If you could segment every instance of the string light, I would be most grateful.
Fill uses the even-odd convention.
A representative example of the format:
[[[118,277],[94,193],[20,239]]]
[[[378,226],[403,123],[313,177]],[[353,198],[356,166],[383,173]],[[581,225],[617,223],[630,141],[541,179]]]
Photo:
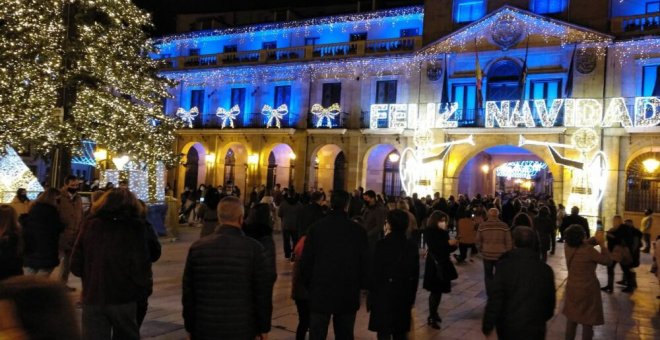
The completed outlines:
[[[194,119],[198,116],[199,112],[198,107],[194,107],[189,110],[185,110],[184,108],[179,108],[176,113],[176,116],[180,118],[184,123],[188,124],[188,127],[191,128],[193,127],[193,123]]]
[[[547,165],[543,162],[537,161],[517,161],[505,163],[497,167],[495,171],[497,177],[501,177],[517,179],[531,179],[535,178],[538,173],[542,170],[547,169]]]
[[[288,108],[286,104],[281,105],[275,109],[270,106],[266,104],[262,109],[262,114],[267,117],[267,121],[266,128],[270,128],[274,121],[276,128],[281,128],[281,120],[284,116],[288,114]]]
[[[4,149],[4,154],[0,156],[0,203],[10,203],[19,188],[25,188],[28,193],[28,198],[35,199],[38,194],[44,190],[30,169],[25,164],[13,148],[7,146]]]
[[[220,107],[216,110],[216,116],[221,119],[221,129],[225,128],[228,121],[231,128],[234,128],[234,121],[238,116],[240,113],[240,108],[238,105],[234,105],[230,110],[225,110],[224,108]]]
[[[332,128],[332,123],[337,115],[341,112],[341,108],[338,103],[334,103],[329,108],[325,108],[320,104],[316,104],[312,105],[312,107],[310,111],[313,115],[317,117],[316,127],[318,128],[322,126],[325,119],[327,128]]]

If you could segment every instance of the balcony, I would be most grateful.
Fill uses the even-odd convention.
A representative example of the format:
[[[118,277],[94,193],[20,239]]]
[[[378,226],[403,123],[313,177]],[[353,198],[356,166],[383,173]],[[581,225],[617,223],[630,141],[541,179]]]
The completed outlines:
[[[265,129],[267,124],[266,117],[260,113],[248,113],[246,118],[242,113],[233,123],[235,129],[253,128],[260,129]],[[223,121],[214,114],[201,114],[194,118],[193,125],[193,129],[220,129]],[[298,119],[297,115],[293,115],[289,114],[280,121],[281,128],[296,128],[297,120]],[[231,129],[229,122],[227,122],[225,128],[226,129]],[[273,122],[271,128],[276,128]]]
[[[657,13],[649,13],[640,15],[621,17],[614,17],[611,21],[611,32],[617,35],[624,36],[660,34],[660,13],[656,12]]]
[[[228,66],[281,63],[296,61],[311,61],[328,60],[353,57],[361,57],[409,53],[419,49],[422,42],[422,36],[362,41],[293,47],[222,53],[214,54],[165,58],[163,69],[168,70],[177,70],[207,68]]]
[[[344,112],[341,112],[330,122],[333,129],[341,128],[340,129],[348,128],[349,114]],[[312,114],[307,114],[307,129],[329,129],[328,124],[327,118],[323,119],[320,126],[318,126],[319,120],[316,116]]]

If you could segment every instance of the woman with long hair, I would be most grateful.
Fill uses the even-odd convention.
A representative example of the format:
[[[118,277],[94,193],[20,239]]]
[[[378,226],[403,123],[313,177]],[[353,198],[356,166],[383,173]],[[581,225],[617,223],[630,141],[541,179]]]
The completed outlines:
[[[22,232],[24,243],[24,263],[26,274],[45,276],[48,277],[54,269],[60,264],[58,249],[58,245],[60,234],[64,231],[65,225],[61,222],[58,210],[58,202],[60,199],[61,191],[54,188],[49,188],[38,196],[31,206],[27,214],[22,220]]]
[[[415,241],[407,238],[406,232],[409,227],[409,212],[400,210],[388,211],[385,228],[385,237],[377,242],[372,267],[370,282],[370,290],[367,304],[370,311],[369,330],[377,332],[377,339],[382,340],[405,340],[411,328],[411,311],[415,300],[419,278],[419,253]]]
[[[137,199],[130,191],[123,189],[112,189],[103,194],[92,206],[90,213],[80,230],[72,255],[71,271],[82,279],[83,286],[82,303],[82,330],[84,339],[139,339],[139,329],[137,319],[137,305],[145,291],[148,291],[150,262],[148,254],[145,228],[149,227],[142,219],[142,209]]]
[[[428,248],[425,264],[425,271],[423,283],[423,288],[430,292],[429,299],[429,316],[426,323],[435,330],[440,328],[441,319],[438,313],[438,308],[441,301],[442,294],[451,292],[451,280],[456,278],[456,270],[450,258],[450,254],[456,249],[455,243],[451,241],[447,230],[448,226],[448,216],[440,211],[434,211],[427,220],[427,224],[424,234],[424,239],[427,244]]]
[[[23,274],[22,263],[22,255],[20,235],[17,213],[14,208],[9,205],[3,204],[0,207],[0,281],[6,278]]]
[[[544,262],[547,262],[547,254],[551,247],[551,239],[554,234],[554,219],[551,214],[549,208],[545,206],[540,208],[538,216],[534,218],[533,223],[534,227],[533,228],[538,236],[538,247],[540,252],[541,258]]]
[[[567,318],[566,339],[571,340],[575,338],[577,325],[582,325],[582,340],[589,340],[593,338],[593,326],[604,324],[603,309],[599,282],[595,272],[598,264],[607,265],[611,264],[610,254],[603,241],[593,238],[587,240],[587,236],[583,228],[578,225],[572,225],[565,230],[565,237],[566,241],[565,254],[567,264],[568,274],[565,292],[565,302],[563,313]],[[597,243],[601,247],[599,252],[593,248]]]

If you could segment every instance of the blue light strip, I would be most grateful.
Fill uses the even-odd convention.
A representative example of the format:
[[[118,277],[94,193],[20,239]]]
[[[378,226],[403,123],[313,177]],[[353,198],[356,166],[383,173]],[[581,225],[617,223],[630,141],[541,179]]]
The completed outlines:
[[[82,141],[83,147],[81,151],[83,154],[74,156],[71,161],[72,164],[92,166],[96,166],[96,161],[94,157],[94,153],[95,143],[91,141]]]
[[[501,177],[519,179],[532,179],[541,171],[547,168],[547,164],[543,162],[537,161],[518,161],[512,162],[505,163],[501,165],[496,168],[496,176]]]

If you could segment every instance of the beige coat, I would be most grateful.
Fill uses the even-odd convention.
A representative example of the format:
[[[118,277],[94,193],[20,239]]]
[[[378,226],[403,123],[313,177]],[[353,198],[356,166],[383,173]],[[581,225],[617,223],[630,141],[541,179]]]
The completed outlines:
[[[610,254],[606,247],[602,248],[600,253],[591,246],[584,244],[577,248],[565,246],[565,254],[568,270],[568,276],[565,294],[565,302],[563,313],[568,319],[579,324],[590,325],[602,325],[604,321],[603,309],[600,288],[600,284],[595,272],[598,264],[607,265],[611,263]]]
[[[28,214],[27,213],[29,209],[30,203],[29,199],[24,202],[21,202],[19,198],[17,197],[13,197],[15,198],[11,201],[10,205],[16,212],[18,217],[24,214]]]
[[[66,252],[72,249],[78,234],[79,229],[83,218],[83,208],[81,196],[77,194],[72,198],[66,188],[62,188],[61,191],[61,197],[59,207],[60,220],[65,224],[65,229],[60,237],[59,243],[60,251]]]

